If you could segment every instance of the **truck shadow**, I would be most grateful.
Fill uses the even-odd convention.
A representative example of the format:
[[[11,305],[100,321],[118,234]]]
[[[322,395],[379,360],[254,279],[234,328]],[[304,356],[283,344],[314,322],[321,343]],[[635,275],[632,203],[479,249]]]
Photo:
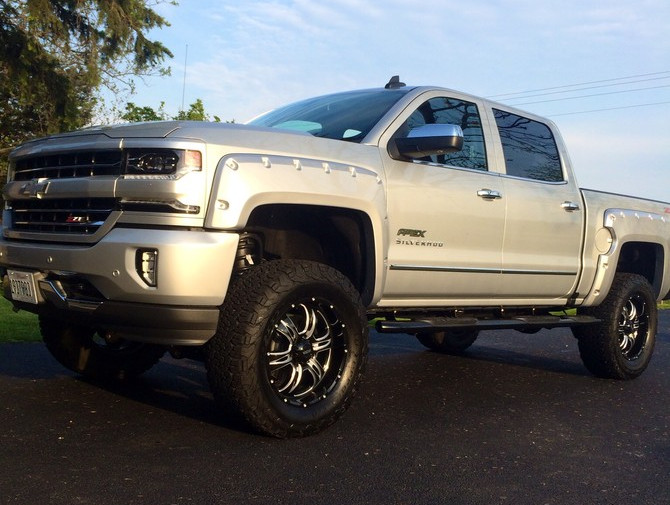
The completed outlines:
[[[591,392],[598,394],[615,388],[628,387],[617,381],[606,381],[593,378],[582,365],[574,338],[566,334],[548,335],[518,335],[512,332],[483,334],[463,356],[450,356],[428,351],[409,335],[379,335],[373,332],[371,336],[369,361],[362,387],[352,409],[359,412],[362,429],[367,425],[370,411],[392,419],[401,409],[417,420],[432,415],[448,419],[458,407],[458,401],[467,398],[472,407],[499,402],[499,398],[506,398],[506,408],[523,411],[528,403],[541,401],[552,394],[552,401],[569,403],[577,393]],[[41,344],[0,344],[0,384],[9,386],[8,395],[15,384],[22,392],[26,388],[36,395],[55,395],[54,402],[70,402],[83,392],[93,403],[106,401],[103,395],[96,395],[94,388],[99,388],[121,399],[125,398],[142,407],[141,412],[158,410],[237,432],[249,432],[246,428],[216,405],[208,386],[205,369],[202,363],[187,359],[177,360],[167,355],[150,371],[131,381],[109,383],[81,378],[61,367]],[[651,369],[665,358],[667,336],[659,341]]]
[[[574,382],[590,376],[580,362],[480,345],[473,346],[464,356],[448,356],[429,351],[410,343],[378,342],[372,341],[368,366],[359,397],[354,403],[358,408],[392,416],[395,409],[400,408],[430,412],[433,398],[450,398],[455,388],[462,394],[486,402],[491,390],[491,385],[495,384],[499,395],[513,397],[519,395],[519,384],[530,384],[541,389],[551,388],[552,382]],[[156,408],[227,429],[249,433],[249,429],[217,406],[209,390],[204,365],[188,359],[176,360],[166,355],[156,367],[134,381],[109,383],[80,378],[78,380],[131,400]],[[379,402],[374,398],[387,398],[394,397],[398,403]]]

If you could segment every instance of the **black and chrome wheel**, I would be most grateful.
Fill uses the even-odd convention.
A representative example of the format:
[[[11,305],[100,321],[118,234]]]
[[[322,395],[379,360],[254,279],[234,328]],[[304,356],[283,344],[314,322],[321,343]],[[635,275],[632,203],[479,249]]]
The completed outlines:
[[[580,311],[580,313],[590,315],[600,319],[601,323],[572,329],[578,339],[580,354],[585,365],[594,375],[606,378],[631,379],[640,375],[648,365],[654,349],[657,320],[657,308],[655,298],[649,282],[641,275],[620,273],[615,277],[609,293],[601,305]]]
[[[72,324],[61,319],[40,317],[39,321],[42,337],[49,351],[63,366],[84,376],[97,379],[128,379],[142,374],[159,361],[166,350],[161,346],[129,341],[119,337],[110,332]]]
[[[222,307],[218,332],[207,345],[206,362],[210,385],[217,402],[232,415],[242,418],[258,431],[277,437],[305,436],[322,430],[341,416],[351,402],[367,358],[367,324],[359,295],[349,280],[336,270],[322,264],[306,261],[282,260],[265,263],[252,269],[235,280]]]
[[[479,331],[471,329],[456,329],[447,332],[425,333],[420,333],[416,335],[420,343],[429,349],[438,352],[448,354],[461,354],[474,343],[478,336]]]
[[[336,386],[341,376],[345,362],[345,356],[348,351],[344,333],[346,327],[341,321],[336,309],[328,300],[312,297],[291,304],[280,316],[270,333],[267,348],[266,370],[269,381],[276,395],[288,404],[305,407],[320,401],[328,396]]]

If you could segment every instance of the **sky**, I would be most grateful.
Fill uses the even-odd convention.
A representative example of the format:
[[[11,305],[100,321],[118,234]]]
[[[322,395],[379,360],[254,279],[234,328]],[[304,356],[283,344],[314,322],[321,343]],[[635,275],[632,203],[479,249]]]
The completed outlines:
[[[208,114],[242,123],[265,111],[296,100],[339,91],[383,86],[393,74],[410,85],[436,85],[490,98],[549,118],[560,127],[581,187],[670,201],[670,6],[669,0],[466,0],[321,0],[179,0],[179,5],[159,4],[156,9],[172,26],[150,32],[150,37],[162,41],[173,53],[170,77],[138,80],[136,94],[127,99],[138,105],[158,108],[161,101],[170,115],[200,98]]]

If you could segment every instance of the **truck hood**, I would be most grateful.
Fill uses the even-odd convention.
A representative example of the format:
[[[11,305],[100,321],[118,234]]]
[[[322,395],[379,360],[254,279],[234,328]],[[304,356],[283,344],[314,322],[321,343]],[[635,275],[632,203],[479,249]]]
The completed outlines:
[[[118,141],[120,146],[123,139],[150,139],[173,138],[201,141],[211,143],[225,143],[227,138],[249,137],[253,138],[257,135],[267,135],[270,131],[274,135],[284,137],[303,138],[311,135],[300,132],[237,124],[204,122],[200,121],[157,121],[100,126],[96,126],[36,139],[23,144],[12,151],[9,158],[41,153],[54,147],[61,148],[66,147],[77,148],[84,145],[95,148],[96,144],[103,144],[108,147],[110,141]]]
[[[95,126],[65,133],[57,134],[36,140],[36,141],[65,138],[101,135],[112,139],[131,138],[165,138],[169,136],[204,139],[199,137],[209,137],[217,131],[219,135],[228,130],[260,130],[267,131],[267,128],[249,126],[238,124],[205,122],[199,121],[157,121],[153,122],[144,122]],[[292,132],[301,135],[306,135],[301,132]]]

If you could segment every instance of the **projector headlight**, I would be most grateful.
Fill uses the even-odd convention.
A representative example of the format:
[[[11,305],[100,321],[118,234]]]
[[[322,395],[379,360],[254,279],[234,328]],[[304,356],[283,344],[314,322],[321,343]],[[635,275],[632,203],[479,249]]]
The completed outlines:
[[[134,176],[149,176],[159,178],[178,178],[180,174],[195,170],[201,170],[202,166],[202,156],[199,151],[172,149],[127,149],[125,157],[125,168],[124,173],[131,178]]]

